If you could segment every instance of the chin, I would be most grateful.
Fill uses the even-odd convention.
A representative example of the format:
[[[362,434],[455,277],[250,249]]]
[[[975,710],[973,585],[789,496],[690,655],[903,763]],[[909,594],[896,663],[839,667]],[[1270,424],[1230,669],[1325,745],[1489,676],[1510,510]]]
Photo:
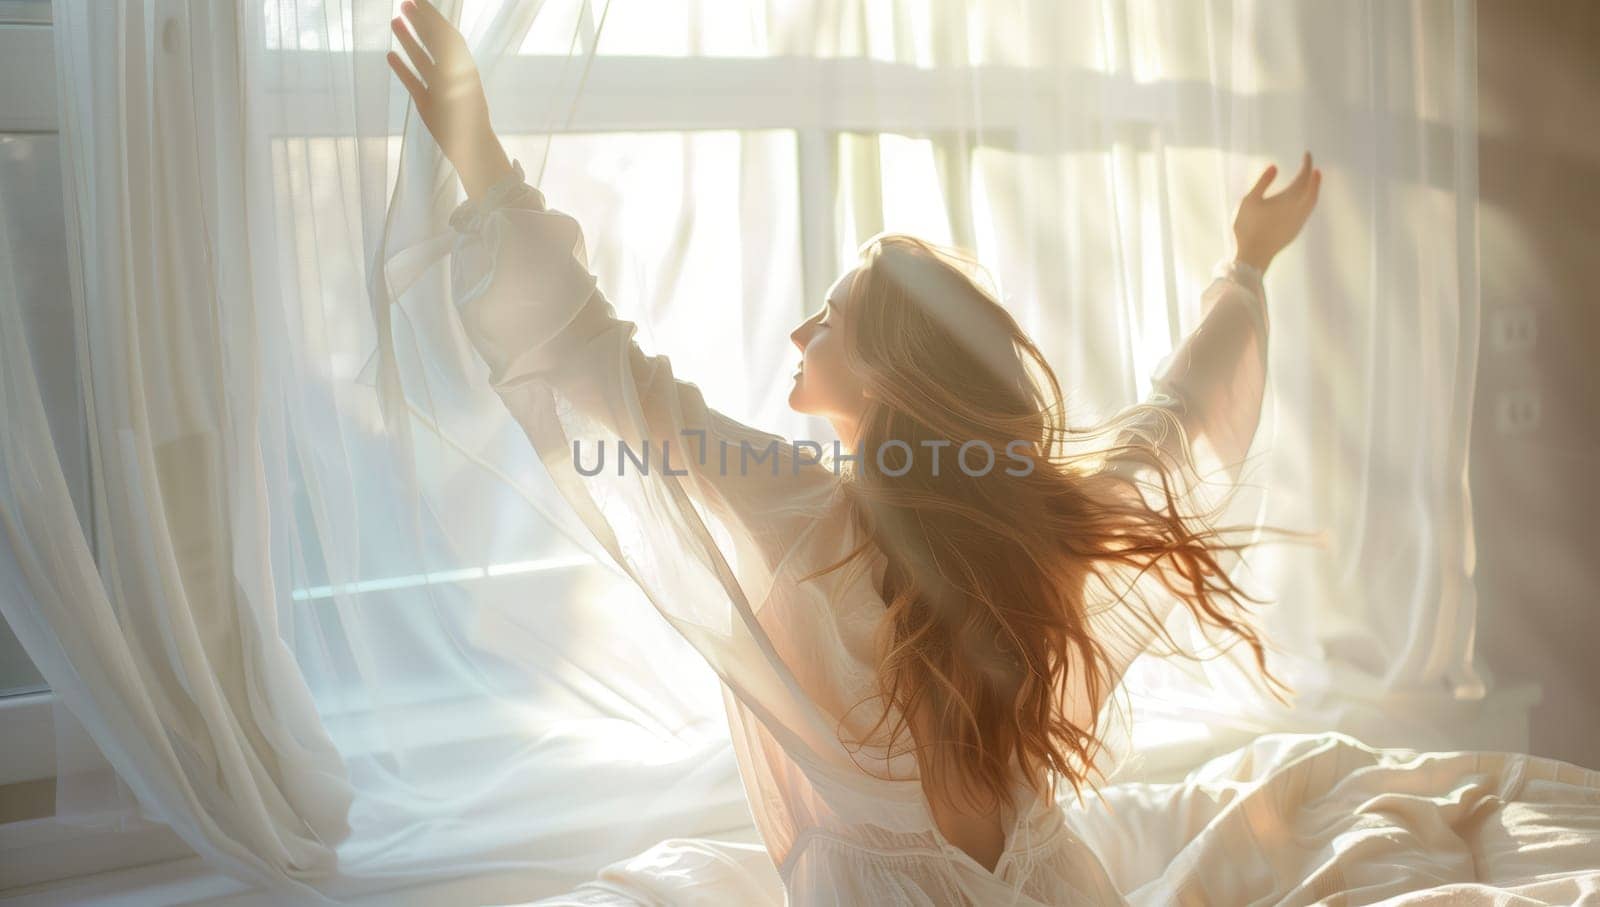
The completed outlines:
[[[798,380],[792,382],[791,387],[787,396],[787,403],[790,409],[798,413],[806,414],[808,411],[804,403],[804,393]]]

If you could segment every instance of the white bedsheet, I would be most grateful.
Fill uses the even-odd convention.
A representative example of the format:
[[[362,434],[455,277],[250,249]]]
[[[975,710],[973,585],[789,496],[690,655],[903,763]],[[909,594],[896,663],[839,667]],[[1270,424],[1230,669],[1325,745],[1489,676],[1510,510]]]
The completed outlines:
[[[1523,753],[1435,752],[1372,748],[1345,734],[1266,734],[1245,747],[1212,759],[1173,784],[1123,783],[1105,787],[1102,802],[1066,808],[1069,826],[1099,854],[1128,903],[1142,905],[1448,904],[1453,905],[1600,904],[1600,771]],[[760,845],[701,839],[674,839],[605,868],[595,880],[563,895],[534,902],[539,907],[586,905],[782,905],[785,897],[776,872]]]

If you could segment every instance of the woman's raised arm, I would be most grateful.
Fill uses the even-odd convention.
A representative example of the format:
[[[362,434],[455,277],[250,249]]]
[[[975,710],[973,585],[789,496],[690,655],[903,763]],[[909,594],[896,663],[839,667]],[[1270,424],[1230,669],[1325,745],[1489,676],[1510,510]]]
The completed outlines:
[[[1257,431],[1266,386],[1270,321],[1263,279],[1265,266],[1297,235],[1315,203],[1320,177],[1307,153],[1300,175],[1283,193],[1268,199],[1263,194],[1276,169],[1270,167],[1241,202],[1235,224],[1236,256],[1219,262],[1201,298],[1201,320],[1154,375],[1152,391],[1115,443],[1124,452],[1112,454],[1109,467],[1135,476],[1149,464],[1143,454],[1160,447],[1168,464],[1192,463],[1198,475],[1180,469],[1173,492],[1185,502],[1183,509],[1205,511],[1231,497]],[[1146,576],[1141,579],[1129,571],[1114,570],[1094,594],[1112,603],[1094,611],[1089,620],[1108,660],[1110,686],[1101,691],[1101,700],[1091,702],[1082,687],[1071,689],[1070,713],[1084,719],[1098,710],[1133,661],[1159,638],[1177,600]],[[1198,478],[1222,498],[1202,503],[1189,498]],[[1237,550],[1225,548],[1213,552],[1218,567],[1229,572],[1238,558]],[[1168,431],[1170,414],[1183,428],[1181,435]],[[1188,440],[1188,451],[1171,449],[1179,437]],[[1164,509],[1166,501],[1147,496],[1148,503]]]
[[[673,627],[704,657],[737,700],[787,751],[845,767],[851,760],[837,738],[837,720],[779,655],[784,620],[762,616],[786,554],[818,522],[839,486],[830,470],[798,455],[784,438],[745,426],[708,407],[698,387],[676,378],[666,357],[645,355],[634,340],[635,324],[618,319],[589,269],[583,235],[574,218],[552,208],[503,152],[489,125],[482,87],[459,33],[427,4],[408,2],[402,7],[421,40],[395,33],[419,72],[413,75],[395,55],[389,61],[415,99],[424,121],[455,165],[469,196],[450,219],[456,234],[450,259],[451,292],[462,330],[488,368],[489,381],[532,445],[556,489],[596,539]],[[626,442],[643,462],[618,459],[617,442]],[[601,443],[607,447],[604,467],[596,470]]]
[[[450,219],[459,236],[451,263],[452,292],[466,334],[489,369],[489,381],[527,432],[547,467],[562,480],[583,478],[588,494],[612,494],[635,479],[669,493],[681,488],[696,503],[705,504],[742,536],[738,541],[755,543],[764,561],[775,563],[835,490],[835,477],[808,448],[799,451],[785,438],[745,425],[708,406],[698,386],[677,378],[667,356],[646,354],[635,341],[636,323],[619,319],[587,266],[586,245],[579,224],[567,214],[547,207],[542,192],[524,182],[519,164],[479,200],[466,200]],[[618,442],[625,442],[642,463],[622,460]],[[603,474],[588,477],[603,458]],[[671,523],[680,515],[653,514]]]
[[[511,164],[492,127],[487,100],[479,72],[466,41],[454,25],[429,3],[406,0],[401,6],[404,15],[391,20],[391,29],[408,58],[410,68],[393,50],[386,55],[389,65],[409,93],[420,118],[457,171],[470,199],[480,199],[511,170]]]
[[[481,78],[462,34],[429,3],[407,0],[391,26],[411,66],[390,52],[389,63],[414,100],[420,117],[456,168],[469,196],[450,219],[459,236],[452,257],[452,289],[464,330],[489,369],[490,382],[527,433],[564,494],[604,542],[614,542],[621,522],[630,525],[622,533],[704,533],[690,514],[664,503],[687,498],[710,508],[736,536],[741,572],[777,562],[834,490],[833,474],[781,437],[746,426],[707,406],[698,386],[676,379],[667,357],[646,355],[633,340],[637,325],[619,319],[589,271],[582,229],[570,215],[547,207],[542,192],[526,183],[522,169],[508,158],[492,128]],[[633,498],[633,512],[604,514],[603,506]],[[633,460],[623,461],[619,442],[628,444]],[[604,475],[588,475],[604,456]]]
[[[1224,467],[1235,481],[1258,427],[1266,383],[1269,318],[1262,271],[1252,264],[1237,259],[1218,263],[1201,297],[1202,317],[1200,324],[1187,335],[1153,378],[1152,401],[1175,412],[1191,445],[1205,444],[1208,456],[1198,459],[1212,467]]]
[[[1277,254],[1297,236],[1316,204],[1321,178],[1308,151],[1296,179],[1283,191],[1270,197],[1264,195],[1277,170],[1270,165],[1240,202],[1234,225],[1235,257],[1218,263],[1201,298],[1201,321],[1178,346],[1153,378],[1153,393],[1144,403],[1162,406],[1177,414],[1194,454],[1202,443],[1205,455],[1196,458],[1204,466],[1225,468],[1230,479],[1237,480],[1257,429],[1266,381],[1269,316],[1263,279],[1265,271]]]

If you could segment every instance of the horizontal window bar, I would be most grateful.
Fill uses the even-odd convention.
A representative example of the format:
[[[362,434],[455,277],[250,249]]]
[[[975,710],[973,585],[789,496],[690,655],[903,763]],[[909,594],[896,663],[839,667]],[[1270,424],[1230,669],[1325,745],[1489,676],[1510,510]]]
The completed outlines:
[[[430,585],[456,583],[482,579],[579,567],[594,563],[594,559],[584,556],[568,556],[495,564],[484,567],[470,567],[453,570],[368,579],[339,585],[321,585],[292,590],[292,598],[297,601],[325,599],[342,594],[357,594],[395,590]]]
[[[507,56],[485,74],[496,104],[495,125],[504,133],[798,129],[875,132],[1022,130],[1038,133],[1088,131],[1081,124],[1107,119],[1138,123],[1164,120],[1171,83],[1137,83],[1127,76],[1076,69],[1049,72],[1010,66],[926,68],[866,59],[596,57],[576,105],[572,103],[585,60],[545,56]],[[277,133],[301,136],[345,134],[348,114],[326,102],[334,86],[348,84],[351,71],[382,71],[380,53],[368,50],[354,66],[343,52],[284,50],[266,54],[273,72],[267,90],[282,117],[270,127]],[[401,96],[398,82],[389,89],[392,99]]]

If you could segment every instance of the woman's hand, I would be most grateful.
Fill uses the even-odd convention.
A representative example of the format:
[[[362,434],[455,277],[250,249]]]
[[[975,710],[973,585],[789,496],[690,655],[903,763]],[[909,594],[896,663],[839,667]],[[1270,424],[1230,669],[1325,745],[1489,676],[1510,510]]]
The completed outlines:
[[[390,66],[408,91],[423,122],[455,168],[471,199],[478,199],[513,168],[493,130],[482,81],[463,35],[428,0],[406,0],[401,8],[405,18],[395,17],[390,27],[412,65],[410,70],[393,50],[386,55]]]
[[[1313,168],[1311,152],[1306,151],[1301,169],[1292,183],[1282,191],[1268,198],[1264,193],[1278,172],[1275,164],[1268,167],[1251,190],[1240,202],[1233,226],[1237,259],[1265,271],[1273,258],[1297,236],[1315,206],[1321,182],[1321,171]]]

